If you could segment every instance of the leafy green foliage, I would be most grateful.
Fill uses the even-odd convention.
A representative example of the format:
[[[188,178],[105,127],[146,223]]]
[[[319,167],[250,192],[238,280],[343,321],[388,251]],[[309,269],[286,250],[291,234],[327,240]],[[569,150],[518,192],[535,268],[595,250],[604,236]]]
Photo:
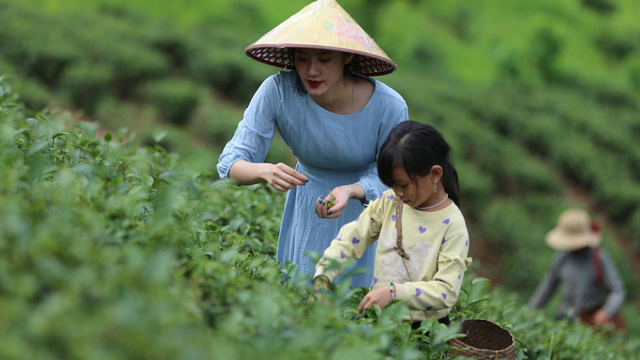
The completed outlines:
[[[155,105],[159,110],[162,115],[175,125],[181,127],[188,124],[198,104],[199,98],[199,91],[198,85],[188,80],[180,79],[168,79],[164,80],[160,80],[147,83],[139,89],[139,96],[143,99]]]
[[[111,95],[114,76],[113,70],[102,64],[96,64],[89,62],[80,62],[72,65],[66,70],[60,81],[62,87],[67,90],[68,94],[72,102],[85,111],[90,115],[94,115],[99,102],[105,97]]]
[[[451,315],[452,326],[446,327],[429,318],[415,331],[403,320],[409,313],[403,302],[393,301],[383,310],[377,307],[358,313],[356,308],[368,289],[352,289],[345,280],[332,288],[329,306],[306,302],[310,292],[305,278],[290,279],[294,266],[279,263],[274,259],[281,208],[285,197],[261,185],[240,188],[228,181],[221,181],[181,168],[179,158],[158,146],[141,148],[125,131],[97,138],[95,125],[83,122],[67,128],[63,120],[45,113],[29,118],[4,82],[0,86],[0,176],[0,315],[4,320],[0,326],[0,357],[10,359],[28,357],[46,359],[178,358],[203,359],[213,356],[234,359],[251,359],[258,353],[264,358],[293,359],[302,358],[441,359],[449,348],[448,341],[459,336],[457,323],[467,318],[487,318],[511,330],[516,338],[519,358],[571,359],[577,357],[624,358],[638,352],[639,343],[620,334],[600,333],[569,322],[556,323],[543,315],[526,309],[520,300],[499,290],[490,291],[489,279],[466,277],[458,303]]]
[[[362,317],[352,312],[364,290],[344,291],[342,308],[310,315],[297,305],[306,298],[304,285],[281,282],[281,274],[291,274],[292,267],[279,268],[273,261],[282,197],[260,186],[241,188],[215,180],[215,158],[232,134],[248,100],[263,79],[278,70],[252,61],[242,53],[245,47],[309,1],[194,0],[186,4],[178,1],[116,0],[87,2],[47,0],[0,0],[0,69],[27,108],[19,106],[3,82],[1,123],[0,248],[7,251],[2,258],[0,317],[17,325],[0,349],[35,358],[69,358],[74,344],[80,344],[77,357],[206,357],[212,347],[228,358],[252,357],[255,348],[237,349],[265,335],[258,348],[268,357],[277,357],[276,345],[306,359],[319,342],[334,347],[318,350],[317,357],[351,356],[359,345],[363,355],[412,358],[415,349],[438,359],[445,335],[428,323],[430,347],[405,342],[406,326],[384,337],[376,319],[399,305]],[[339,1],[400,66],[397,72],[381,79],[406,97],[412,118],[437,125],[452,145],[461,181],[462,208],[472,228],[472,249],[476,237],[498,250],[492,256],[503,268],[498,278],[511,291],[526,298],[551,261],[552,251],[543,244],[543,234],[555,224],[557,214],[567,206],[590,205],[611,222],[604,230],[604,243],[620,268],[630,296],[623,310],[634,320],[638,281],[627,257],[630,252],[612,241],[614,234],[626,236],[640,250],[640,195],[636,185],[640,175],[638,92],[640,88],[640,55],[636,0],[534,1],[412,1],[394,2]],[[520,345],[531,358],[571,358],[575,356],[606,358],[608,338],[549,321],[543,314],[527,317],[514,296],[494,291],[465,316],[481,316],[503,311]],[[150,250],[163,254],[170,273],[163,281],[132,285],[125,279],[147,273],[134,265],[129,252],[152,264]],[[104,129],[78,122],[63,113],[59,118],[31,111],[57,105],[83,111]],[[272,327],[253,318],[260,302],[250,298],[254,292],[265,298],[267,313],[281,315]],[[266,161],[296,162],[278,137]],[[91,303],[92,296],[77,295],[94,284],[103,284],[110,292]],[[65,306],[83,311],[57,310],[61,316],[40,316],[53,298]],[[140,325],[116,322],[119,312],[140,314]],[[621,342],[609,357],[625,358],[636,345]],[[156,332],[163,346],[155,351],[143,332]],[[125,299],[144,299],[149,309],[119,304]],[[27,327],[10,308],[34,315]],[[150,310],[164,306],[172,309],[163,320]],[[119,274],[110,269],[112,263],[123,264]],[[165,296],[158,286],[181,294]],[[346,339],[338,339],[335,331],[345,329]],[[96,326],[73,326],[79,319]],[[226,309],[238,303],[232,319]],[[567,192],[568,186],[579,190],[577,197]],[[61,335],[54,331],[54,322],[61,323]],[[630,321],[630,329],[639,331],[637,321]],[[479,304],[492,304],[486,313]],[[183,346],[173,343],[172,331]],[[278,309],[280,302],[292,309]]]
[[[356,293],[343,284],[338,287],[332,307],[303,305],[308,294],[305,279],[285,282],[293,267],[275,262],[275,248],[284,198],[260,185],[240,189],[228,181],[218,181],[180,169],[178,158],[159,147],[140,147],[124,132],[97,139],[95,125],[77,122],[71,129],[46,113],[29,118],[4,84],[0,88],[0,144],[2,148],[0,199],[0,310],[3,319],[0,352],[1,358],[208,358],[213,354],[232,359],[252,359],[258,351],[266,358],[310,358],[343,357],[352,354],[367,354],[373,358],[419,359],[420,355],[405,326],[401,332],[393,331],[405,309],[397,306],[372,314],[367,321],[355,321],[344,314],[353,313],[363,289]]]

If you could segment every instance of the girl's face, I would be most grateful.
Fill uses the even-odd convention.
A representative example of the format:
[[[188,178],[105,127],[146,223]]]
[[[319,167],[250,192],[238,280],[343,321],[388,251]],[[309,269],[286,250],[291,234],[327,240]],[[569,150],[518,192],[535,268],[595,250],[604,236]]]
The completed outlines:
[[[435,165],[429,175],[421,176],[414,178],[410,177],[402,166],[397,166],[393,168],[392,175],[394,184],[392,188],[396,195],[407,205],[413,207],[424,207],[437,202],[430,198],[437,195],[434,191],[434,180],[438,180],[433,173],[433,169],[440,166]]]
[[[295,68],[307,91],[313,96],[321,96],[333,90],[342,78],[345,64],[349,62],[353,56],[352,54],[346,56],[342,52],[319,49],[301,49],[299,48],[295,50],[294,60]]]

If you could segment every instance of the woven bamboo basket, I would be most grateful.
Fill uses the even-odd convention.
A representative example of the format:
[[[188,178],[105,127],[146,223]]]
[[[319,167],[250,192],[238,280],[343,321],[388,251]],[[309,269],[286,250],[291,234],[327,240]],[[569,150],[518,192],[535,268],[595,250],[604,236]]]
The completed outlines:
[[[461,332],[467,335],[466,337],[453,339],[447,343],[453,348],[447,351],[447,355],[452,357],[459,356],[475,359],[508,359],[510,360],[515,359],[515,342],[512,334],[507,330],[490,321],[482,319],[466,319],[461,324]]]

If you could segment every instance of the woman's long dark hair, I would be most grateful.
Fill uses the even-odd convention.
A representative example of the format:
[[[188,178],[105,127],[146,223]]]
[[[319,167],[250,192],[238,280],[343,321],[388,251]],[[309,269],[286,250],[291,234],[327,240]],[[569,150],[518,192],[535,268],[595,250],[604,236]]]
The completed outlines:
[[[414,179],[420,176],[427,176],[434,165],[440,165],[443,170],[442,182],[445,190],[456,205],[460,208],[460,196],[458,176],[457,172],[449,159],[451,148],[442,135],[432,126],[414,121],[408,120],[397,125],[391,132],[381,148],[377,163],[379,177],[386,186],[394,187],[392,172],[396,166],[402,166],[410,177]]]

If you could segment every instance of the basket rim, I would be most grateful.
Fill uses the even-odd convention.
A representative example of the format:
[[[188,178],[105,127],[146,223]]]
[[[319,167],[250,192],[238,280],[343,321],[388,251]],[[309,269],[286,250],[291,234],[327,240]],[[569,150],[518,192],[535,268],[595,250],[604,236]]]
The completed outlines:
[[[450,339],[447,343],[453,348],[449,351],[457,352],[461,354],[467,353],[484,355],[488,354],[499,355],[515,355],[515,339],[513,335],[510,331],[490,320],[484,319],[469,318],[462,321],[461,324],[468,322],[483,322],[488,323],[504,331],[509,335],[510,341],[509,345],[501,349],[488,349],[470,345],[466,343],[459,338]]]

